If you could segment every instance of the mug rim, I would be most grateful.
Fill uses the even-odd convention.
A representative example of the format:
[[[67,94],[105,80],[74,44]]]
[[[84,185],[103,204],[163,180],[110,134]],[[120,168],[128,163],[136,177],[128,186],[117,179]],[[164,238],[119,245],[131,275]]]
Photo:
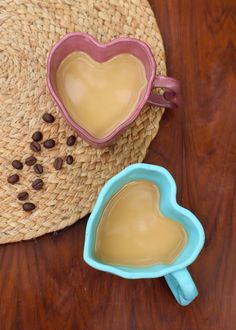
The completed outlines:
[[[49,53],[47,61],[47,84],[49,91],[56,103],[60,111],[63,115],[66,120],[75,131],[86,141],[96,147],[104,147],[110,144],[115,140],[117,136],[132,124],[139,115],[144,106],[147,102],[150,95],[156,73],[156,62],[149,46],[143,41],[133,37],[121,37],[115,38],[109,42],[104,44],[100,43],[96,38],[87,33],[81,32],[72,32],[66,34],[54,44]],[[138,44],[145,52],[146,57],[150,68],[150,76],[147,82],[144,93],[140,99],[137,105],[133,111],[127,119],[116,127],[111,133],[104,137],[100,138],[94,136],[81,126],[72,119],[67,110],[53,86],[52,79],[52,65],[53,57],[58,48],[70,38],[81,38],[86,40],[92,43],[97,47],[101,49],[105,49],[115,44],[125,42]],[[144,62],[140,60],[142,63]],[[145,71],[146,74],[146,68]]]
[[[141,163],[130,165],[114,176],[104,185],[100,192],[94,207],[88,220],[86,228],[83,257],[86,263],[92,267],[99,270],[114,274],[121,277],[129,279],[154,278],[164,276],[187,267],[195,261],[203,247],[205,240],[205,235],[204,230],[200,222],[192,212],[178,204],[176,200],[176,184],[172,176],[165,168],[160,166]],[[92,230],[95,223],[96,225],[97,215],[99,212],[100,208],[104,206],[104,199],[108,192],[116,182],[120,180],[128,174],[140,169],[142,170],[153,171],[164,176],[170,184],[170,203],[173,208],[180,211],[191,221],[197,231],[199,236],[199,240],[192,252],[185,260],[177,264],[173,263],[169,265],[161,264],[165,266],[164,269],[158,270],[148,270],[148,267],[137,267],[145,270],[141,273],[136,271],[136,267],[119,266],[106,264],[98,261],[89,254],[91,242],[94,247],[95,239],[92,238]],[[132,272],[124,270],[126,269],[132,270]]]

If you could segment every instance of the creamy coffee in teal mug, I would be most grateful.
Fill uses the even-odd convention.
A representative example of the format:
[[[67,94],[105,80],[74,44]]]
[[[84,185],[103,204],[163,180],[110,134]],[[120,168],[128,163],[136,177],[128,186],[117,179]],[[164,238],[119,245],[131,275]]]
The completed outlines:
[[[84,259],[90,266],[99,270],[111,273],[127,279],[156,278],[164,276],[168,285],[179,304],[185,306],[192,302],[197,297],[198,293],[196,286],[187,268],[198,256],[204,244],[205,237],[203,227],[193,213],[177,204],[176,199],[176,185],[174,179],[167,170],[159,166],[144,164],[135,164],[128,167],[112,178],[105,184],[98,197],[97,201],[88,221],[86,230],[84,250]],[[104,263],[95,257],[95,244],[97,228],[104,209],[107,203],[122,187],[128,183],[137,180],[145,180],[150,181],[156,185],[160,191],[160,209],[165,216],[182,224],[187,233],[188,239],[184,248],[172,264],[160,264],[144,267],[138,267],[116,266]]]

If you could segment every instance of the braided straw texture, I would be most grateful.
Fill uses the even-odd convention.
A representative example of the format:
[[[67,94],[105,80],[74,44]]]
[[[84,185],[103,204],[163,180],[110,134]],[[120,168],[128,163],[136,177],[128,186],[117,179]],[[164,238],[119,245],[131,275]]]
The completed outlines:
[[[158,73],[165,75],[166,71],[162,39],[152,11],[146,0],[22,0],[0,0],[0,243],[4,243],[29,239],[50,232],[58,230],[70,225],[90,212],[101,188],[108,179],[131,163],[140,162],[144,159],[148,146],[157,133],[163,109],[146,106],[137,120],[112,146],[99,150],[90,146],[79,138],[73,147],[66,146],[66,138],[74,132],[58,112],[57,108],[48,92],[46,84],[46,65],[48,52],[58,39],[68,32],[79,31],[86,32],[94,36],[101,42],[107,42],[118,36],[133,36],[147,42],[153,51],[157,64]],[[15,158],[23,161],[34,153],[29,149],[31,134],[38,130],[42,131],[44,139],[51,138],[56,139],[56,146],[52,149],[44,149],[35,155],[39,163],[44,166],[44,173],[40,175],[35,174],[32,167],[24,166],[23,170],[15,170],[10,164]],[[35,203],[36,209],[32,212],[22,211],[22,202],[16,199],[19,191],[28,191],[29,201]],[[52,165],[57,156],[64,157],[72,153],[75,160],[72,165],[63,164],[63,168],[57,172]],[[42,178],[45,187],[39,191],[32,190],[31,183],[38,177]],[[42,116],[46,111],[52,113],[56,119],[51,125],[43,122]],[[21,180],[14,185],[7,184],[7,176],[18,172]]]

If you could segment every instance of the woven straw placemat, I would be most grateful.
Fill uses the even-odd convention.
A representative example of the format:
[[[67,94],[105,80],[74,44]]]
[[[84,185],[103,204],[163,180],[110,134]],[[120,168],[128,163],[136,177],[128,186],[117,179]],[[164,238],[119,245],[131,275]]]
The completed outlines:
[[[0,2],[0,243],[4,243],[28,239],[69,226],[89,213],[101,188],[108,179],[131,163],[140,162],[144,159],[148,146],[157,133],[162,113],[162,109],[146,106],[137,120],[113,145],[101,150],[93,148],[79,138],[73,147],[66,146],[66,138],[74,132],[58,112],[57,108],[48,92],[46,84],[46,70],[47,54],[56,41],[66,33],[76,31],[86,32],[94,36],[101,42],[106,42],[117,36],[132,36],[141,39],[149,44],[155,56],[158,73],[165,75],[166,71],[162,39],[152,11],[146,0],[42,0],[9,0]],[[43,133],[43,139],[54,138],[57,145],[52,149],[44,149],[35,155],[39,163],[43,165],[45,171],[40,175],[35,174],[32,167],[24,166],[23,170],[15,170],[10,163],[16,158],[24,163],[25,159],[33,154],[29,147],[31,136],[37,129]],[[26,190],[29,194],[29,201],[35,203],[36,209],[32,212],[22,211],[22,203],[17,198],[17,193]],[[70,154],[76,159],[72,165],[63,164],[63,168],[57,172],[52,165],[56,157],[64,157]],[[38,176],[44,181],[44,188],[38,192],[32,189],[31,184]],[[52,113],[56,119],[54,123],[48,124],[42,120],[42,115],[46,112]],[[19,173],[20,181],[14,185],[7,184],[8,175]]]

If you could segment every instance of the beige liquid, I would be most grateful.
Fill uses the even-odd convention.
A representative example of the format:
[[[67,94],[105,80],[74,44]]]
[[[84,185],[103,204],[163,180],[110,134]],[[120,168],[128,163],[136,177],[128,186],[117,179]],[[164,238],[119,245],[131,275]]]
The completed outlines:
[[[56,84],[59,96],[64,104],[72,119],[91,134],[96,137],[102,138],[108,135],[118,126],[126,120],[135,109],[141,94],[147,84],[144,66],[139,59],[132,55],[124,53],[116,56],[106,62],[100,63],[97,62],[84,52],[74,52],[66,57],[62,62],[59,67],[56,74]]]
[[[184,247],[187,241],[187,235],[183,226],[178,222],[165,217],[161,212],[159,207],[160,201],[160,193],[158,188],[150,181],[134,181],[127,184],[110,199],[104,210],[99,224],[97,229],[95,245],[95,254],[96,258],[106,263],[116,265],[132,266],[136,267],[141,266],[147,266],[161,263],[168,264],[173,263],[176,258]]]

